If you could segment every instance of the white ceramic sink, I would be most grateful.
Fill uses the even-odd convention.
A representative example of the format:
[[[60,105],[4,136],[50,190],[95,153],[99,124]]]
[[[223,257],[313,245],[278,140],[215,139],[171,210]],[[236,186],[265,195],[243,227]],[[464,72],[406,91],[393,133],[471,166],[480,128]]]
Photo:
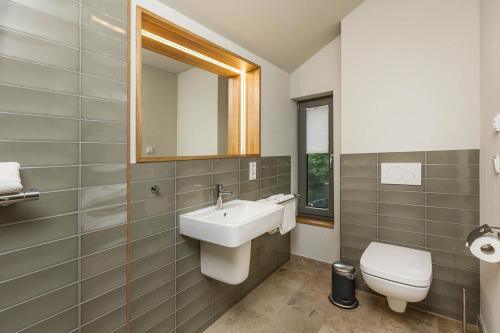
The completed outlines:
[[[224,208],[216,211],[215,206],[180,215],[180,234],[200,240],[200,254],[201,272],[205,275],[225,283],[236,285],[244,281],[248,276],[250,264],[251,240],[267,232],[274,230],[282,223],[284,206],[280,205],[241,200],[236,200],[224,204]]]
[[[261,203],[252,201],[238,200],[225,203],[222,210],[216,210],[215,206],[180,215],[180,233],[184,235],[204,241],[228,247],[237,247],[279,226],[283,217],[283,205]]]

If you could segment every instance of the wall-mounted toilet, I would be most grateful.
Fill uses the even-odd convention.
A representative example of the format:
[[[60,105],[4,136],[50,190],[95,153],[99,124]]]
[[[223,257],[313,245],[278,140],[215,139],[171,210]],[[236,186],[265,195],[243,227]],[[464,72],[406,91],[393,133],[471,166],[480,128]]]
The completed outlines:
[[[426,251],[415,250],[408,248],[375,242],[371,242],[365,250],[361,257],[360,264],[363,278],[367,285],[373,290],[387,297],[388,305],[393,311],[401,313],[405,311],[407,302],[418,302],[422,300],[426,297],[430,287],[432,278],[432,267],[431,254]]]

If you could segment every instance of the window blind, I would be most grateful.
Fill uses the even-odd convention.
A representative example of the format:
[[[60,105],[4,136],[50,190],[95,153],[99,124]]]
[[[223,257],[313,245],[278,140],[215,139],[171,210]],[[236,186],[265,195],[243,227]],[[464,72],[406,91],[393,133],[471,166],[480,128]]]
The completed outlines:
[[[306,154],[323,153],[329,153],[329,139],[328,135],[329,129],[328,123],[329,119],[329,109],[328,105],[321,106],[312,108],[306,108]]]

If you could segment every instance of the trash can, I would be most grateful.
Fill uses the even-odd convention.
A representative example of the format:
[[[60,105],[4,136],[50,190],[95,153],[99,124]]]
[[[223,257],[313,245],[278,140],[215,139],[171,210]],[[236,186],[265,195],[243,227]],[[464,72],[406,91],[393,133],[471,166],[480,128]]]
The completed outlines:
[[[358,301],[355,296],[355,283],[354,279],[356,274],[355,267],[351,264],[341,261],[337,261],[332,264],[332,290],[329,299],[332,304],[345,309],[355,309],[358,305]]]

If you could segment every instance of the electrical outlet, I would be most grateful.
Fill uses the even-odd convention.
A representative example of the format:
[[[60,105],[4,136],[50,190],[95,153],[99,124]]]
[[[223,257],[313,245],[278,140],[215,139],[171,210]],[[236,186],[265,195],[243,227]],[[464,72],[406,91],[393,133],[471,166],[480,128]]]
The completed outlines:
[[[256,162],[250,162],[249,165],[249,180],[255,180],[256,178],[256,173],[257,171],[256,166]]]

